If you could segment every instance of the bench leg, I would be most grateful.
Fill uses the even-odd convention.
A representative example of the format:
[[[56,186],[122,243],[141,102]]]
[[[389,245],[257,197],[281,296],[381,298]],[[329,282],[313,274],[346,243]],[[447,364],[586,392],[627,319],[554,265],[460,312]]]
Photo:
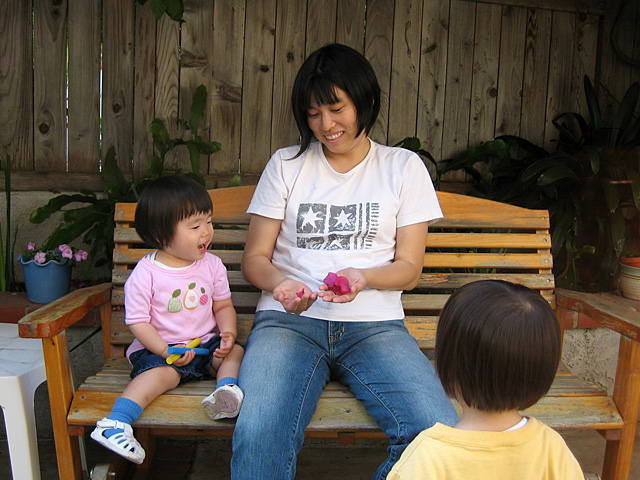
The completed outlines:
[[[619,441],[607,440],[603,470],[603,480],[625,480],[629,478],[640,404],[640,342],[621,337],[620,346],[613,397],[624,420],[624,424]]]
[[[68,429],[67,416],[74,394],[66,332],[63,332],[51,338],[43,338],[43,351],[45,362],[53,428],[54,434],[59,475],[61,479],[68,479],[83,480],[83,475],[79,443],[78,438],[70,435]]]

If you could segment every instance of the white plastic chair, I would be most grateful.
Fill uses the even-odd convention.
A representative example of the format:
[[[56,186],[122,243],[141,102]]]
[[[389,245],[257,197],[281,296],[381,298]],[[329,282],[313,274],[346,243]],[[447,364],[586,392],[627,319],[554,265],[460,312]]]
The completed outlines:
[[[36,430],[34,414],[34,394],[37,387],[46,380],[46,375],[42,350],[42,343],[40,339],[19,338],[18,333],[18,326],[14,324],[0,324],[0,404],[3,410],[8,442],[11,468],[14,479],[40,480],[40,471]]]

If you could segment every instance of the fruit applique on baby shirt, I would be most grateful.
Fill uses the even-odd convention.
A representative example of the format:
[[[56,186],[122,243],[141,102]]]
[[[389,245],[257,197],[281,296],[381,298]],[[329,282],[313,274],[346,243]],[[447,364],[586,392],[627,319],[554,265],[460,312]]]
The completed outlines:
[[[170,313],[177,313],[181,311],[182,309],[182,303],[178,297],[179,297],[181,293],[181,289],[176,289],[172,294],[172,298],[170,299],[168,303],[167,308]]]
[[[196,284],[195,282],[189,284],[188,288],[184,296],[183,303],[185,308],[189,310],[195,309],[199,303],[200,296],[194,291]]]
[[[201,305],[205,305],[206,304],[208,300],[208,296],[205,291],[204,287],[200,287],[202,288],[200,289],[202,294],[199,301]]]

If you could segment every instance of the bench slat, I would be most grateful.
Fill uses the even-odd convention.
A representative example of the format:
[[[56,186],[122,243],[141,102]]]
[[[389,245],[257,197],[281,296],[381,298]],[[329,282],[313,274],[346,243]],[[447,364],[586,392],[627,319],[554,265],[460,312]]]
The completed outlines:
[[[595,390],[588,383],[576,378],[559,375],[556,379],[548,396],[523,413],[536,417],[554,428],[567,428],[586,427],[597,429],[617,429],[622,427],[622,421],[616,410],[612,399]],[[179,428],[196,428],[204,430],[233,429],[233,421],[211,422],[200,408],[200,401],[215,388],[215,382],[211,380],[184,385],[158,398],[148,407],[135,425],[140,427]],[[95,422],[109,413],[113,403],[129,382],[128,369],[120,359],[108,363],[110,367],[91,377],[80,387],[71,407],[68,419],[70,425],[83,426],[93,426]],[[307,430],[307,434],[343,431],[366,432],[381,432],[361,405],[346,388],[337,382],[330,382],[321,398],[316,412]],[[584,396],[577,405],[574,399],[573,392],[584,390]],[[567,390],[573,393],[565,396]]]

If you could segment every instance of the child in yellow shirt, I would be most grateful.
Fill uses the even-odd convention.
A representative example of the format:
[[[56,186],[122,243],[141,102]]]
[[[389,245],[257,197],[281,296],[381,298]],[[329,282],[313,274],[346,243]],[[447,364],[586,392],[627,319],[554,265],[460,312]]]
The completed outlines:
[[[388,476],[388,480],[448,479],[555,480],[585,480],[579,464],[559,434],[533,417],[524,417],[518,412],[535,404],[549,389],[554,379],[561,353],[561,332],[553,311],[546,300],[537,293],[525,287],[502,281],[486,280],[465,285],[452,294],[442,311],[436,334],[436,369],[447,395],[456,398],[462,407],[462,418],[453,428],[438,423],[420,433],[407,448]]]

